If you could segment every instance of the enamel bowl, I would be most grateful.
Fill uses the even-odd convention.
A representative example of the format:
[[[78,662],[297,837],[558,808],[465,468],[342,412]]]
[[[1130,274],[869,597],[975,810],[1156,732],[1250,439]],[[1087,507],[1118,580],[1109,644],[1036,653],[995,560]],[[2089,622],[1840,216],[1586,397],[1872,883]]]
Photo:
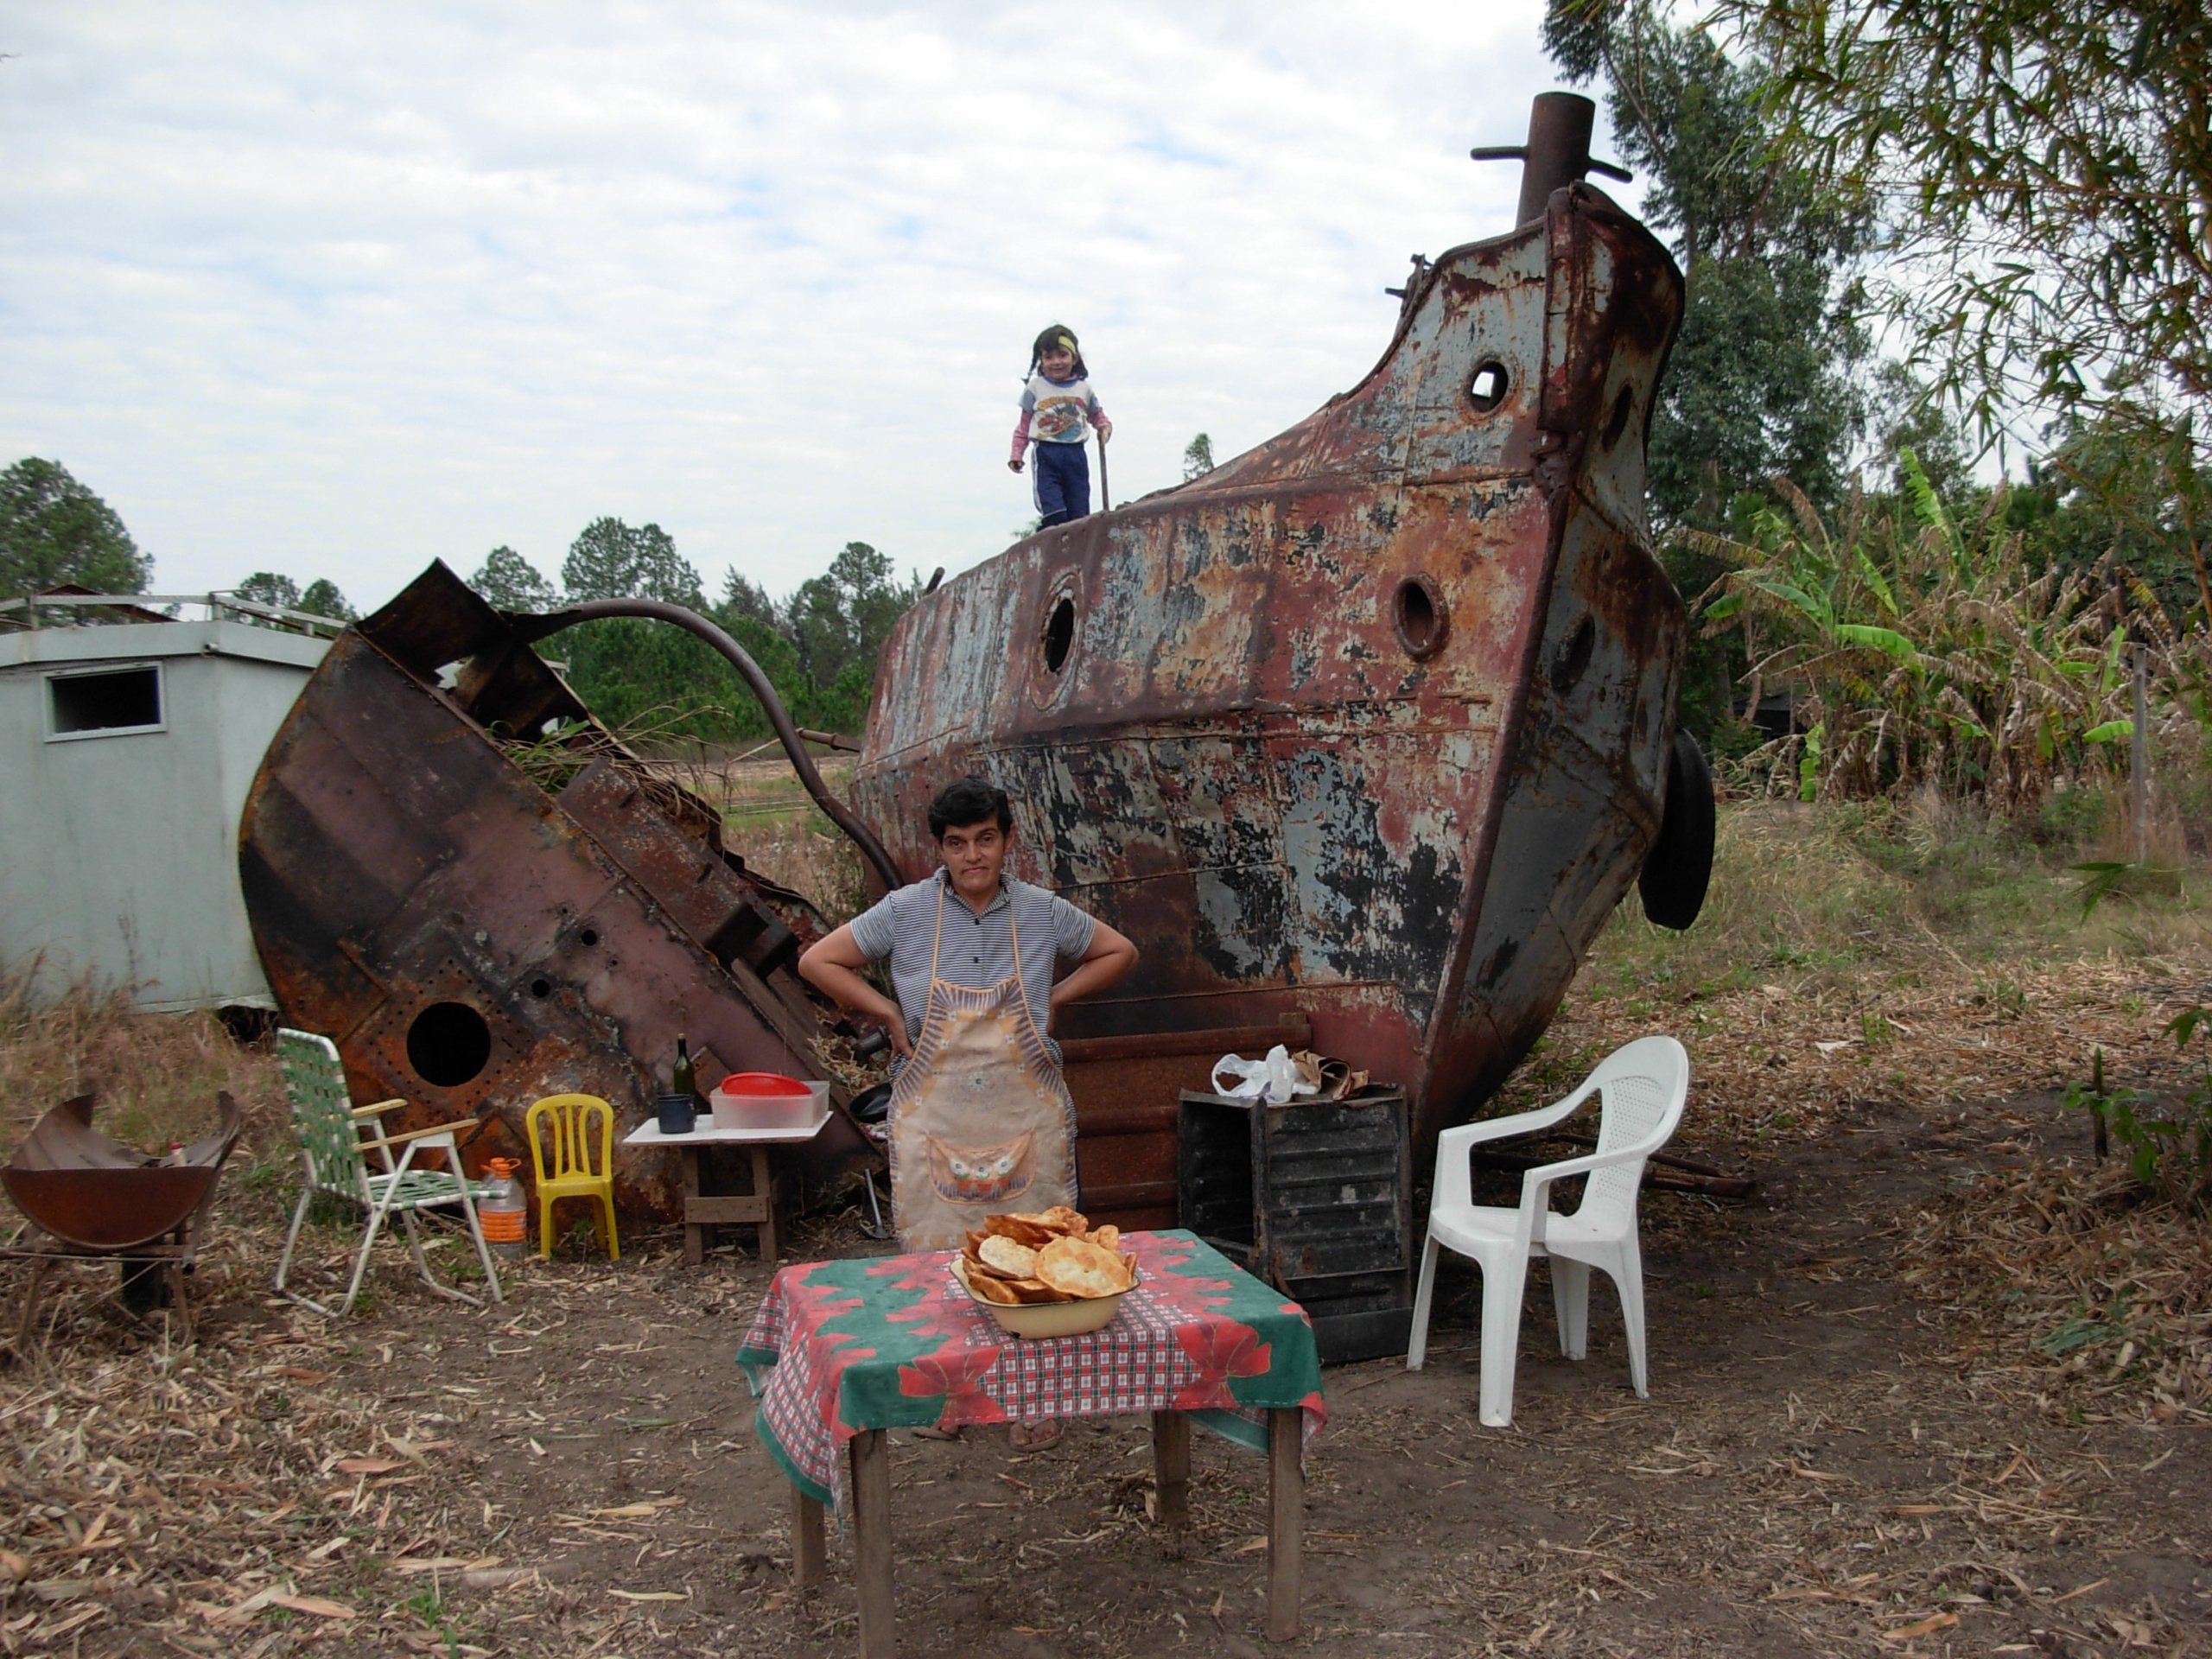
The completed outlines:
[[[967,1280],[965,1259],[956,1255],[951,1264],[951,1274],[976,1305],[990,1313],[1007,1333],[1018,1338],[1043,1339],[1096,1332],[1112,1321],[1127,1291],[1108,1296],[1052,1303],[1005,1305],[993,1302],[976,1294]]]

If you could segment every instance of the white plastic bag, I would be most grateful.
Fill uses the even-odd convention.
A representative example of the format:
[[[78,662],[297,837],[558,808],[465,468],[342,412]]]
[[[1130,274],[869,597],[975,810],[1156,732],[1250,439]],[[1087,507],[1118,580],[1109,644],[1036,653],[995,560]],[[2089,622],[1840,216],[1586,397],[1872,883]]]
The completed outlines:
[[[1212,1084],[1217,1093],[1230,1097],[1262,1098],[1270,1105],[1287,1104],[1295,1096],[1317,1093],[1315,1084],[1305,1079],[1283,1044],[1272,1047],[1262,1060],[1247,1060],[1234,1053],[1223,1056],[1212,1070]],[[1238,1080],[1225,1086],[1224,1077]]]

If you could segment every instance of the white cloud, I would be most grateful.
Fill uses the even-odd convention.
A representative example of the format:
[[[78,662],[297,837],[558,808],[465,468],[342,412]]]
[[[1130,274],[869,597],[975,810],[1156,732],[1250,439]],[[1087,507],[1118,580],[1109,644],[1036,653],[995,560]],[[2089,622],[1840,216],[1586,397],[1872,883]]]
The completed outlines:
[[[435,556],[467,570],[505,541],[555,575],[569,539],[599,513],[661,523],[714,583],[730,563],[782,593],[851,538],[874,542],[903,567],[960,569],[996,551],[1027,513],[1027,485],[1002,466],[1028,340],[1051,319],[1076,327],[1116,427],[1116,499],[1173,481],[1189,436],[1205,429],[1224,458],[1292,423],[1362,374],[1387,340],[1405,258],[1504,229],[1518,184],[1515,168],[1469,162],[1467,146],[1518,138],[1531,93],[1555,84],[1536,44],[1541,0],[1421,11],[1288,3],[1262,9],[1142,3],[1107,8],[688,5],[159,4],[20,8],[0,30],[0,454],[58,457],[120,511],[172,591],[229,584],[255,568],[335,579],[358,603],[378,603]]]

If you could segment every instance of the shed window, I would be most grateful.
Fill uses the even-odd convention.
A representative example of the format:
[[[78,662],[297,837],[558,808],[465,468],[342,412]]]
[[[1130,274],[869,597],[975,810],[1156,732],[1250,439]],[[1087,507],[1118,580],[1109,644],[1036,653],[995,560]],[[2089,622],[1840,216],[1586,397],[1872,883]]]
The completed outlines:
[[[48,681],[51,699],[51,734],[58,737],[160,729],[164,722],[159,666],[150,664],[112,671],[52,676]]]

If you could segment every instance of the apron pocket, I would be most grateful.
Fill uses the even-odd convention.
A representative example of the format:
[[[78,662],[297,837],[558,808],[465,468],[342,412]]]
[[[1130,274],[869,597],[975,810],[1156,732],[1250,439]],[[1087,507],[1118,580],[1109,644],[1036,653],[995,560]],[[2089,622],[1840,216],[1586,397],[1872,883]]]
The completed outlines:
[[[1034,1177],[1034,1130],[1009,1143],[979,1148],[956,1147],[925,1132],[932,1185],[938,1197],[948,1202],[968,1205],[996,1203],[1016,1197],[1029,1187]]]

